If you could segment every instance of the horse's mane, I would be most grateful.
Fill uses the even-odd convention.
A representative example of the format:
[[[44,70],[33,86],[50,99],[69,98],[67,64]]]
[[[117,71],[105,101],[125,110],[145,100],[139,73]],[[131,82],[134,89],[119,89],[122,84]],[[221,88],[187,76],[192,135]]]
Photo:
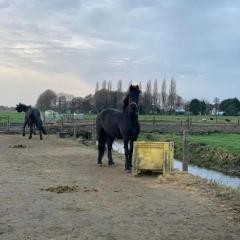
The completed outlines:
[[[127,107],[129,103],[129,92],[135,92],[136,94],[140,94],[141,92],[141,90],[140,90],[138,85],[134,86],[135,85],[131,85],[129,88],[129,89],[123,101],[123,109],[124,111]]]
[[[123,102],[123,109],[124,111],[127,107],[129,102],[129,94],[127,94],[124,99]]]
[[[26,112],[31,106],[32,105],[27,105],[20,103],[16,106],[16,110],[22,112],[20,111],[25,111]]]

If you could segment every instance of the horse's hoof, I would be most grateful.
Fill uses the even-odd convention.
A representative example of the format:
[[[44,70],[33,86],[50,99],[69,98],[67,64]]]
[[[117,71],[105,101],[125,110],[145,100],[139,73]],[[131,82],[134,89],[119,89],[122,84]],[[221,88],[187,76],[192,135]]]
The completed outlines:
[[[102,167],[104,165],[101,163],[97,163],[97,166]]]
[[[131,169],[126,169],[124,170],[128,173],[131,173]]]
[[[23,133],[22,136],[25,136],[25,133]]]
[[[108,166],[111,167],[115,167],[116,166],[115,163],[109,163]]]

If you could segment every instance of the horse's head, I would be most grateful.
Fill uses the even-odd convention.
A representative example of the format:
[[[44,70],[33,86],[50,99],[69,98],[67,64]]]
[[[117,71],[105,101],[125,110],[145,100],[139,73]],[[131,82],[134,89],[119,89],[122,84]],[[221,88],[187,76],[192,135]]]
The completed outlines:
[[[28,106],[24,104],[20,103],[18,104],[17,104],[15,109],[16,109],[17,112],[26,112],[28,108]]]
[[[131,85],[129,88],[128,94],[127,95],[124,100],[124,110],[128,105],[129,107],[129,111],[132,113],[136,113],[138,112],[138,108],[139,96],[141,92],[138,85],[134,86],[135,85]]]

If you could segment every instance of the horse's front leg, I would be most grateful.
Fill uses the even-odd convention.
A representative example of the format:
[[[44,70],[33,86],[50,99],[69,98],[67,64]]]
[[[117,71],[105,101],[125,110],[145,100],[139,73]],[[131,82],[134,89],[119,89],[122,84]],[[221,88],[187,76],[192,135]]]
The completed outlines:
[[[42,130],[41,129],[39,130],[40,140],[43,140],[42,134]]]
[[[133,148],[133,140],[130,140],[130,146],[129,153],[129,157],[130,167],[132,167],[132,162]]]
[[[108,152],[108,164],[109,166],[113,166],[114,164],[114,162],[112,156],[112,148],[113,140],[115,139],[111,138],[108,138],[107,142]]]
[[[128,139],[124,139],[124,144],[125,158],[125,170],[131,170],[129,155],[128,142],[130,141]]]
[[[25,136],[25,128],[28,122],[25,118],[25,121],[23,125],[22,134],[22,136]]]

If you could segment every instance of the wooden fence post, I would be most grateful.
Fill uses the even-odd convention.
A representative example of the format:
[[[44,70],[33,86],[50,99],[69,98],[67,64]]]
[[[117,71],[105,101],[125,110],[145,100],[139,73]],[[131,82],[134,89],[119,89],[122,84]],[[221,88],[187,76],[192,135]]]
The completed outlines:
[[[94,145],[96,141],[96,132],[95,123],[92,123],[92,138]]]
[[[10,131],[10,118],[8,114],[7,119],[7,131]]]
[[[62,115],[61,122],[61,130],[59,131],[63,132],[63,120],[64,122],[63,117]]]
[[[188,114],[187,123],[187,129],[191,128],[190,127],[190,118]]]
[[[189,156],[188,152],[189,154],[188,138],[188,132],[185,128],[185,130],[183,130],[183,161],[182,170],[184,171],[188,171],[188,166]]]
[[[76,122],[74,118],[73,116],[73,137],[75,137],[76,139],[77,135],[76,124]]]

